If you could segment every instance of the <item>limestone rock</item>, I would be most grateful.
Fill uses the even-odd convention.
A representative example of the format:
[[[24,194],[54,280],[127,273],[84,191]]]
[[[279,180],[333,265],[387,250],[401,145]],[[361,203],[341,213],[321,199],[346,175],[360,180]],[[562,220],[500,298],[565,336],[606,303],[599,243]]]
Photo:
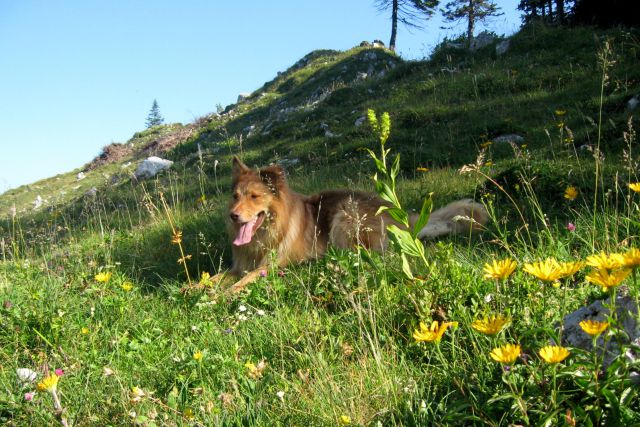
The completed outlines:
[[[174,162],[169,160],[164,159],[154,156],[153,156],[146,159],[139,164],[134,174],[135,178],[139,180],[151,178],[155,176],[161,171],[170,167]]]

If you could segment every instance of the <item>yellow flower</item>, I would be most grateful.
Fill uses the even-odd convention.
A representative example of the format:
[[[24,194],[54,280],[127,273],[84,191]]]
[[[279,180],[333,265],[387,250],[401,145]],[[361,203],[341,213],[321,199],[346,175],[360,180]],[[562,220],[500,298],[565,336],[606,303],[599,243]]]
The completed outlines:
[[[532,275],[545,282],[553,282],[557,280],[561,277],[561,272],[559,263],[553,258],[548,258],[544,261],[524,264],[523,271],[524,271]]]
[[[413,336],[414,339],[419,342],[439,342],[446,330],[449,326],[453,327],[457,327],[457,322],[443,322],[439,325],[437,321],[433,321],[430,327],[428,327],[421,321],[419,325],[420,329],[414,331]]]
[[[629,183],[628,185],[631,190],[635,192],[640,192],[640,183],[636,182],[638,183]]]
[[[622,266],[629,268],[636,268],[640,266],[640,250],[636,248],[632,248],[624,254],[622,256]]]
[[[578,261],[576,262],[566,262],[558,264],[558,279],[566,278],[572,276],[582,268],[584,267],[585,263]]]
[[[41,382],[40,381],[37,385],[37,389],[40,391],[45,391],[52,392],[56,391],[59,378],[55,373],[44,378]]]
[[[567,358],[571,354],[566,348],[559,346],[546,346],[539,350],[539,354],[545,362],[552,364],[560,362]]]
[[[184,417],[188,419],[189,420],[193,420],[195,417],[193,409],[189,408],[186,408],[183,413]]]
[[[81,329],[81,333],[83,334],[87,334],[89,333],[89,329],[86,327],[82,327]]]
[[[481,333],[489,335],[494,335],[500,332],[507,325],[511,322],[511,318],[506,318],[500,314],[498,315],[493,315],[489,317],[485,316],[483,320],[478,319],[474,321],[471,325],[472,328]]]
[[[556,110],[554,111],[555,115],[560,116],[564,116],[566,113],[566,111],[562,110]]]
[[[416,171],[421,172],[428,172],[429,170],[429,168],[423,167],[418,167],[417,166]]]
[[[209,272],[203,271],[201,274],[200,283],[199,281],[200,285],[201,285],[205,287],[209,287],[213,285],[213,283]]]
[[[603,322],[592,320],[583,320],[579,324],[583,331],[592,336],[597,336],[604,332],[610,324],[607,321]]]
[[[261,378],[266,367],[266,362],[267,361],[263,360],[256,365],[250,361],[246,362],[244,366],[248,369],[248,374],[251,378],[256,379]]]
[[[176,244],[180,244],[182,241],[182,231],[174,231],[172,236],[171,243]]]
[[[121,288],[126,292],[128,292],[132,290],[133,289],[133,285],[131,282],[127,281],[126,281],[121,284]]]
[[[607,254],[603,252],[587,257],[586,264],[601,270],[612,270],[621,267],[623,264],[623,255],[616,253]]]
[[[488,161],[486,162],[485,162],[484,166],[489,167],[493,166],[493,162],[492,161]]]
[[[489,146],[493,144],[493,142],[491,141],[486,141],[482,143],[481,142],[480,147],[484,149],[489,147]]]
[[[193,355],[193,359],[198,362],[202,360],[203,356],[202,352],[200,351],[196,351]]]
[[[351,419],[349,416],[345,415],[341,415],[339,418],[339,424],[342,425],[350,425],[351,423]]]
[[[506,344],[504,345],[493,349],[490,353],[490,357],[494,360],[500,363],[505,364],[513,364],[521,353],[521,346],[518,344]]]
[[[506,259],[502,260],[493,260],[492,263],[486,263],[483,270],[485,274],[484,275],[485,278],[490,279],[503,280],[509,277],[517,267],[516,261],[511,259]]]
[[[109,281],[112,275],[112,273],[110,272],[101,272],[97,274],[94,277],[95,280],[100,283],[105,283]]]
[[[568,186],[565,190],[564,194],[564,198],[571,201],[577,198],[578,194],[578,190],[573,186]]]
[[[609,291],[609,288],[618,286],[630,273],[632,271],[629,269],[622,269],[611,272],[605,269],[601,269],[592,272],[586,276],[586,280],[597,285],[601,286],[604,292]]]

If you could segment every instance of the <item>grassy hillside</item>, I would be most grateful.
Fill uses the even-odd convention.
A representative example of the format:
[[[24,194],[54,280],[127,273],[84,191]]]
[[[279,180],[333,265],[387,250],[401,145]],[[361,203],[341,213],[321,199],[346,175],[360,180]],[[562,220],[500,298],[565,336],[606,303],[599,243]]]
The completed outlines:
[[[547,364],[537,351],[550,343],[562,344],[561,317],[585,304],[617,294],[638,300],[635,270],[617,287],[602,291],[588,266],[550,286],[523,271],[522,266],[552,257],[562,263],[583,260],[596,252],[623,253],[638,245],[638,197],[627,184],[637,182],[636,123],[626,101],[640,93],[640,38],[637,32],[530,27],[511,37],[507,53],[497,57],[494,44],[472,53],[442,44],[428,61],[404,61],[387,50],[366,48],[313,52],[235,105],[186,125],[166,125],[139,132],[125,143],[106,146],[102,155],[77,170],[0,194],[0,420],[9,425],[50,425],[63,416],[75,425],[459,425],[566,424],[605,425],[640,422],[637,388],[629,382],[629,373],[640,368],[620,356],[604,371],[596,353],[568,346],[571,356],[557,364]],[[413,279],[404,274],[399,249],[382,254],[332,249],[325,259],[281,270],[272,268],[244,294],[230,297],[211,285],[203,291],[185,291],[193,284],[227,268],[230,258],[225,222],[232,155],[240,155],[251,167],[277,162],[286,166],[293,189],[306,193],[336,186],[372,190],[375,166],[365,149],[379,150],[378,142],[364,119],[369,108],[390,113],[392,132],[386,146],[401,157],[400,197],[406,209],[417,208],[430,192],[436,206],[467,196],[485,203],[493,217],[486,231],[474,237],[453,237],[426,244],[425,260],[410,258]],[[172,168],[152,180],[138,182],[131,176],[138,162],[152,154],[174,160]],[[430,326],[432,320],[458,322],[437,344],[414,339],[421,321]],[[63,369],[57,388],[64,415],[52,410],[52,393],[43,390],[26,399],[48,372]],[[471,327],[473,321],[497,313],[511,320],[496,336],[484,336]],[[500,259],[513,259],[519,267],[505,279],[485,278],[484,265]],[[521,344],[522,353],[514,365],[495,362],[489,352],[506,343]],[[606,341],[623,340],[619,329],[623,319],[612,316]],[[39,375],[34,384],[17,380],[16,368],[30,368]],[[182,232],[181,248],[170,242],[175,229]],[[181,249],[191,258],[180,264]]]

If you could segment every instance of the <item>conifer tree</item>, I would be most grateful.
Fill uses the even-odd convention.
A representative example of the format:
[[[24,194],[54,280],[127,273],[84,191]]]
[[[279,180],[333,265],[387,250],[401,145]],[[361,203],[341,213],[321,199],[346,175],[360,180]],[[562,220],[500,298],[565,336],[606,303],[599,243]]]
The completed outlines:
[[[150,128],[164,123],[164,119],[161,115],[157,100],[154,99],[151,109],[146,120],[146,128]]]
[[[497,11],[500,9],[492,0],[451,0],[442,11],[444,17],[448,22],[452,22],[466,20],[467,24],[467,39],[470,44],[474,35],[475,27],[477,23],[486,21],[489,17],[503,15]]]
[[[375,4],[380,11],[391,9],[391,15],[392,27],[389,48],[395,52],[397,32],[397,26],[399,22],[409,27],[418,28],[422,28],[422,20],[426,20],[433,16],[440,0],[376,0]]]

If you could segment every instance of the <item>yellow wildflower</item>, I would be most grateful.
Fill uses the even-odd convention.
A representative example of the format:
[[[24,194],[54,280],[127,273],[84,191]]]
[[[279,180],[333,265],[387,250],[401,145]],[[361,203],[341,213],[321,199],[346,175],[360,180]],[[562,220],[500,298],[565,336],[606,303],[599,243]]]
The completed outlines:
[[[250,361],[246,362],[244,366],[248,369],[248,374],[251,378],[256,379],[261,378],[263,374],[261,373],[265,370],[266,366],[266,362],[267,361],[263,360],[256,365]]]
[[[457,322],[442,322],[439,325],[437,321],[433,321],[430,327],[428,327],[421,321],[419,325],[420,329],[414,331],[413,336],[414,339],[419,342],[439,342],[446,330],[449,326],[453,327],[457,327]]]
[[[514,363],[520,354],[521,352],[521,346],[518,344],[506,344],[502,346],[495,348],[490,352],[490,357],[494,360],[500,363],[509,365]]]
[[[605,269],[600,269],[592,272],[586,276],[586,280],[597,285],[601,286],[604,292],[609,291],[609,288],[618,286],[630,273],[632,271],[629,269],[622,269],[611,272]]]
[[[205,287],[209,287],[213,285],[213,283],[209,272],[203,271],[201,274],[201,276],[199,284]]]
[[[100,283],[105,283],[109,281],[112,275],[112,273],[110,272],[100,272],[94,276],[95,281],[99,282]]]
[[[82,327],[81,329],[81,333],[84,334],[88,334],[89,332],[89,328],[85,327]]]
[[[340,425],[350,425],[351,423],[351,419],[349,416],[345,415],[341,415],[338,420]]]
[[[183,415],[186,419],[191,420],[192,420],[196,417],[195,416],[193,409],[189,408],[186,408],[183,413]]]
[[[198,362],[202,360],[203,356],[202,352],[200,351],[196,351],[193,355],[193,359]]]
[[[606,330],[609,325],[609,323],[605,321],[604,322],[592,320],[586,320],[579,322],[579,327],[581,327],[583,331],[592,336],[598,336]]]
[[[517,264],[515,260],[509,258],[502,260],[493,260],[492,263],[486,263],[483,270],[485,274],[484,275],[485,278],[490,279],[503,280],[509,277],[517,267]]]
[[[640,266],[640,250],[636,248],[632,248],[622,255],[622,266],[628,268],[636,268]]]
[[[621,267],[623,264],[623,255],[616,253],[607,254],[603,252],[587,257],[586,264],[601,270],[612,270]]]
[[[558,279],[566,278],[572,276],[582,268],[584,267],[585,263],[578,261],[574,262],[567,262],[559,263],[557,271],[558,271]]]
[[[121,284],[121,288],[126,292],[128,292],[132,290],[133,289],[133,285],[131,282],[127,281],[126,281]]]
[[[631,190],[635,192],[640,192],[640,182],[635,182],[637,183],[629,183],[628,185]]]
[[[416,171],[421,172],[428,172],[429,170],[429,168],[423,167],[418,167],[417,166]]]
[[[554,112],[556,116],[564,116],[566,113],[566,111],[562,110],[555,110]]]
[[[557,280],[561,277],[560,264],[553,258],[548,258],[544,261],[524,264],[523,271],[524,271],[532,275],[545,282],[553,282]]]
[[[37,384],[37,388],[39,391],[43,391],[54,392],[56,391],[59,378],[55,373],[52,374],[46,377],[40,382]]]
[[[568,357],[570,353],[566,348],[559,346],[546,346],[539,350],[539,354],[545,362],[552,364],[558,363],[562,361]]]
[[[506,318],[500,314],[496,315],[493,315],[489,317],[485,316],[482,320],[478,319],[474,321],[471,325],[472,328],[481,333],[489,335],[494,335],[498,333],[503,330],[505,326],[511,322],[511,318]]]
[[[564,194],[564,198],[570,201],[576,199],[578,195],[578,191],[576,187],[572,186],[568,186],[565,190]]]

